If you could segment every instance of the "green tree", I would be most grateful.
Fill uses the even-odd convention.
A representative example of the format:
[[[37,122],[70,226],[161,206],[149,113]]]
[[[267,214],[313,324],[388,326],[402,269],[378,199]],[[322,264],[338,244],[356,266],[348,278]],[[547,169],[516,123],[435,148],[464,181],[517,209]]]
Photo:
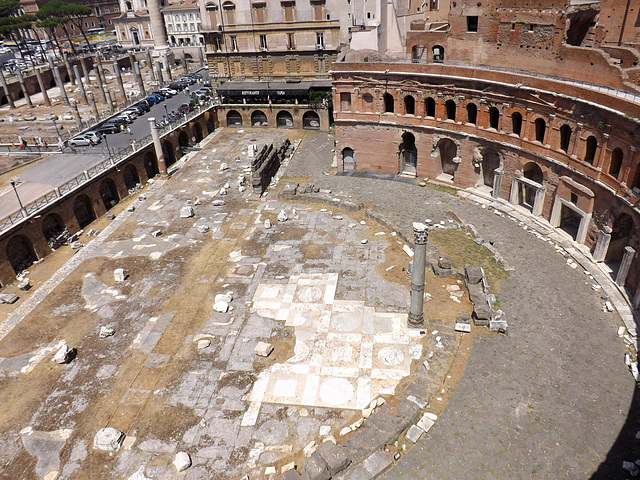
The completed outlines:
[[[92,9],[86,6],[73,4],[62,0],[51,0],[42,6],[36,15],[42,21],[49,20],[48,25],[52,33],[57,25],[61,27],[70,44],[73,53],[76,54],[75,46],[67,28],[68,23],[74,24],[80,31],[89,46],[89,42],[82,27],[82,19],[87,16],[93,13]],[[53,27],[49,26],[56,22]]]

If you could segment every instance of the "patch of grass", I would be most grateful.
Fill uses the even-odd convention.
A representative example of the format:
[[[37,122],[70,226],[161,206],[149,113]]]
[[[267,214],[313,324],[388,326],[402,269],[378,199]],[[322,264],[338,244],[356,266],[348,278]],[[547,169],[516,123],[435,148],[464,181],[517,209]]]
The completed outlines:
[[[461,269],[467,264],[475,264],[483,267],[492,291],[496,294],[496,288],[500,282],[508,277],[509,273],[496,263],[491,253],[484,247],[475,243],[476,242],[461,231],[453,228],[431,230],[429,234],[429,241],[437,248],[440,253],[448,256],[451,260],[454,267]]]
[[[452,195],[456,195],[458,190],[458,189],[444,185],[432,183],[430,182],[426,182],[428,188],[439,191],[451,194]]]

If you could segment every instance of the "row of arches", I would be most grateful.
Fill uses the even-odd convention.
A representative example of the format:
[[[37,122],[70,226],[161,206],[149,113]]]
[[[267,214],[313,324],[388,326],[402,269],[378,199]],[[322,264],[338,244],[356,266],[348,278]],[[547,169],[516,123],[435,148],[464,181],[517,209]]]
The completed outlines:
[[[276,113],[275,120],[275,127],[280,128],[294,128],[294,118],[290,112],[283,110]],[[320,117],[316,112],[311,110],[305,112],[302,117],[303,129],[320,129]],[[254,110],[250,116],[250,127],[270,127],[267,114],[261,110]],[[226,118],[227,126],[239,127],[243,126],[243,118],[240,112],[236,110],[231,110],[227,112]]]
[[[584,128],[582,132],[577,132],[575,127],[564,121],[558,128],[559,134],[551,135],[548,121],[540,114],[527,115],[524,109],[515,107],[503,113],[495,106],[487,106],[484,123],[480,125],[479,116],[480,108],[472,100],[461,106],[453,98],[441,101],[441,112],[437,113],[438,102],[432,97],[425,98],[423,110],[418,113],[416,98],[411,94],[404,95],[399,103],[392,93],[386,91],[382,96],[383,114],[401,114],[411,116],[422,114],[427,118],[435,119],[441,115],[445,121],[459,122],[505,133],[547,146],[559,152],[575,157],[587,164],[598,167],[616,180],[623,181],[632,189],[640,186],[640,164],[630,166],[628,179],[622,178],[625,161],[632,155],[624,146],[609,143],[606,149],[601,133],[595,129]],[[362,111],[375,111],[374,96],[366,92],[362,97]],[[402,113],[396,113],[400,104]],[[529,121],[531,126],[527,127]]]
[[[41,92],[40,84],[37,82],[34,83],[25,81],[26,88],[29,95],[33,95]],[[14,93],[10,93],[12,100],[19,100],[25,98],[24,92],[21,88],[17,88]],[[0,106],[7,105],[9,102],[8,97],[4,94],[0,96]],[[55,78],[51,78],[48,85],[47,89],[55,88],[56,86]],[[68,83],[71,81],[69,75],[65,74],[63,78],[63,83]]]

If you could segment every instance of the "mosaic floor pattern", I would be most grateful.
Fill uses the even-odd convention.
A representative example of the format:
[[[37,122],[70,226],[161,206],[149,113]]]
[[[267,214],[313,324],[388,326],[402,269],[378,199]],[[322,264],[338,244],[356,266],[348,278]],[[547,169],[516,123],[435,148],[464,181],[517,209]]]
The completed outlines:
[[[303,274],[291,276],[287,284],[263,284],[258,287],[253,299],[252,310],[262,316],[282,321],[295,329],[296,340],[293,357],[283,363],[275,364],[260,374],[249,396],[251,404],[242,421],[243,426],[255,425],[262,402],[281,404],[348,409],[362,409],[374,398],[381,394],[393,394],[399,381],[410,373],[411,360],[420,358],[422,351],[419,331],[407,329],[407,314],[379,312],[360,301],[335,300],[338,273],[322,274]]]

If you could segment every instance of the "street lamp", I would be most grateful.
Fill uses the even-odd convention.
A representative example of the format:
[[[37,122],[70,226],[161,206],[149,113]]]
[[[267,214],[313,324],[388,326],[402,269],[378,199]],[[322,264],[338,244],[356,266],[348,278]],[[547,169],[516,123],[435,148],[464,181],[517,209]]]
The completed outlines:
[[[58,142],[58,144],[61,148],[62,144],[62,140],[56,121],[60,117],[58,117],[54,115],[51,118],[52,121],[56,130]]]
[[[105,133],[104,137],[106,148],[107,146],[107,151],[109,159],[111,160],[111,154],[110,149],[108,143],[108,139],[107,141],[108,134]]]
[[[24,216],[25,217],[27,216],[27,212],[22,203],[18,194],[15,181],[12,178],[10,181],[11,186],[12,186],[17,199],[20,207],[20,210]]]

